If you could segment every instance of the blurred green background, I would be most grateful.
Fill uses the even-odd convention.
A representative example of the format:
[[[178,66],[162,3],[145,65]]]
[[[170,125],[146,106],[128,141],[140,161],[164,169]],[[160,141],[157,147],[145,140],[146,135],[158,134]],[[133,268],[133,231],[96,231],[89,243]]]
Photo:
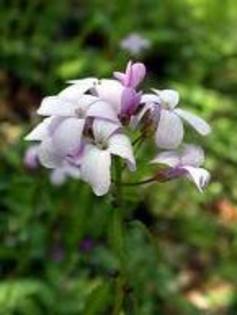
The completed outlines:
[[[110,76],[114,70],[122,70],[129,59],[142,61],[146,64],[148,72],[148,85],[161,88],[174,88],[181,92],[183,106],[207,119],[213,127],[212,136],[202,139],[189,131],[188,136],[190,140],[204,145],[207,157],[206,166],[212,173],[212,181],[205,193],[200,194],[190,182],[181,180],[139,189],[126,189],[126,250],[130,287],[125,289],[125,305],[123,314],[154,315],[233,315],[237,314],[237,128],[237,2],[233,0],[124,0],[116,1],[94,0],[0,0],[0,225],[0,315],[78,315],[111,314],[114,301],[117,261],[110,249],[109,232],[111,215],[109,201],[105,198],[95,198],[87,185],[76,181],[69,181],[61,187],[55,187],[49,182],[47,170],[41,169],[30,171],[23,165],[23,156],[28,144],[22,140],[24,136],[36,122],[37,118],[34,112],[43,96],[56,93],[65,86],[65,80],[88,76]],[[149,41],[151,45],[136,55],[121,47],[121,41],[132,33],[136,33]],[[140,220],[143,224],[132,224],[135,220]]]

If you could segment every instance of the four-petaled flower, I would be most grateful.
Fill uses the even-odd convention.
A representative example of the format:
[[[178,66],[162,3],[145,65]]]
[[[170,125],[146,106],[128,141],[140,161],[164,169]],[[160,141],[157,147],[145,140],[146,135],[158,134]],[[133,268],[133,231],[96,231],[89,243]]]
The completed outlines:
[[[158,163],[167,165],[171,168],[163,172],[163,176],[169,179],[180,176],[185,176],[195,183],[195,184],[200,191],[208,184],[210,177],[209,172],[203,168],[199,167],[204,163],[204,153],[201,147],[196,146],[187,144],[182,146],[179,151],[172,150],[159,153],[150,163]]]
[[[108,192],[111,182],[111,155],[115,155],[123,158],[126,162],[128,167],[131,171],[135,171],[136,167],[136,163],[133,154],[132,146],[130,140],[126,135],[122,134],[119,126],[111,122],[100,120],[95,120],[92,127],[94,139],[92,142],[88,141],[85,146],[83,155],[81,159],[81,175],[82,179],[89,183],[96,195],[100,196],[105,194]]]
[[[144,94],[142,97],[141,102],[145,104],[138,116],[138,120],[139,122],[148,111],[150,112],[151,118],[157,125],[155,136],[155,140],[158,147],[165,149],[174,149],[178,147],[182,142],[184,134],[183,121],[184,120],[194,128],[199,134],[203,135],[207,135],[211,130],[210,126],[201,118],[185,110],[178,108],[176,108],[179,102],[179,95],[176,91],[167,89],[163,90],[159,90],[153,89],[155,94]]]

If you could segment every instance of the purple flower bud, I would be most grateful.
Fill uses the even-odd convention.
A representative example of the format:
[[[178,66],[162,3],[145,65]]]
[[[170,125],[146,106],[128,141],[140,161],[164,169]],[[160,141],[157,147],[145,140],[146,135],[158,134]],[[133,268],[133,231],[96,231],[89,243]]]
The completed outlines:
[[[125,73],[118,72],[114,72],[114,77],[117,79],[126,87],[136,88],[143,80],[146,74],[146,69],[143,63],[134,63],[133,65],[131,61],[128,62]]]
[[[88,252],[92,250],[94,246],[94,241],[90,238],[89,237],[84,239],[83,239],[80,244],[80,250],[83,252]]]
[[[124,117],[124,116],[130,118],[136,111],[139,105],[141,97],[141,93],[137,93],[134,88],[125,88],[122,95],[122,99],[121,101],[122,105],[121,116]]]
[[[35,145],[31,146],[26,150],[24,158],[24,165],[29,169],[35,169],[39,167],[38,152],[38,145]]]

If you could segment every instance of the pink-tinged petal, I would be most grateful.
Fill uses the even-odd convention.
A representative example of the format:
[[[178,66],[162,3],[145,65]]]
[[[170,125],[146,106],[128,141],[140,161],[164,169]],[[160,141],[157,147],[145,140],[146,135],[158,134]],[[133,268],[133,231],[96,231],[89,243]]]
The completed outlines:
[[[178,152],[173,150],[171,151],[167,151],[159,153],[151,162],[152,163],[156,163],[163,164],[167,165],[171,167],[175,167],[179,165],[180,161],[180,158],[178,153],[176,153]]]
[[[106,144],[108,139],[114,132],[118,131],[121,127],[120,125],[101,119],[95,119],[93,123],[93,134],[97,143],[101,143],[103,146],[103,143]]]
[[[84,79],[75,81],[71,81],[71,83],[75,82],[74,84],[66,88],[58,94],[59,97],[65,99],[75,102],[85,93],[94,87],[94,86],[98,81],[97,79],[93,78],[86,78],[88,79]]]
[[[132,64],[132,63],[133,62],[129,61],[126,68],[125,74],[120,72],[114,72],[114,77],[120,81],[125,87],[135,88],[141,83],[144,78],[146,73],[146,69],[144,65],[145,64],[139,63]]]
[[[109,146],[108,149],[111,154],[119,156],[124,159],[126,160],[128,166],[131,171],[135,171],[136,169],[136,162],[133,153],[133,149],[131,143],[129,139],[126,135],[122,134],[115,134],[111,136],[108,141]]]
[[[152,94],[143,94],[141,98],[141,103],[156,103],[160,104],[161,102],[160,97],[158,95]]]
[[[136,110],[139,104],[141,96],[141,94],[136,92],[135,89],[131,88],[125,88],[122,94],[121,107],[121,113],[126,115],[131,116]]]
[[[75,111],[78,105],[74,101],[74,103],[56,96],[50,96],[44,98],[37,112],[39,115],[46,116],[58,115],[59,116],[73,116],[75,115]]]
[[[98,118],[107,119],[114,122],[119,123],[120,123],[116,112],[112,106],[108,103],[104,101],[100,100],[98,100],[90,106],[87,112],[87,116]]]
[[[190,180],[194,182],[200,192],[204,191],[203,190],[210,180],[210,173],[206,170],[202,168],[197,168],[190,166],[186,166],[182,168],[188,172],[187,176]]]
[[[67,118],[58,126],[53,135],[52,139],[53,147],[54,145],[54,150],[61,156],[65,156],[68,154],[73,154],[80,149],[81,139],[85,123],[84,119],[71,118]]]
[[[27,168],[31,169],[35,169],[39,166],[38,153],[39,145],[32,145],[26,150],[24,158],[24,164]]]
[[[49,135],[49,127],[54,119],[53,117],[50,117],[45,119],[34,128],[25,138],[25,140],[30,141],[41,141],[46,137]]]
[[[99,81],[95,88],[97,93],[99,97],[100,98],[105,101],[112,105],[112,106],[116,112],[116,113],[120,113],[121,109],[121,102],[122,94],[124,89],[123,85],[119,82],[115,80],[104,79]]]
[[[189,124],[200,134],[204,136],[209,134],[211,132],[211,128],[207,122],[206,122],[201,118],[185,110],[180,109],[176,109],[175,112]]]
[[[39,160],[41,164],[47,168],[57,168],[62,166],[63,162],[63,157],[55,151],[51,138],[48,138],[41,142],[41,143],[39,147],[38,154]]]
[[[81,178],[90,184],[94,192],[97,196],[101,196],[106,194],[109,190],[111,182],[111,176],[110,172],[111,164],[111,158],[110,153],[106,150],[101,150],[97,148],[98,147],[89,144],[85,150],[84,158],[83,156],[81,167]]]
[[[135,88],[142,82],[146,74],[146,69],[143,63],[136,63],[132,65],[131,70],[131,74],[130,79],[129,86]]]
[[[182,121],[181,120],[176,114],[170,111],[166,110],[161,110],[160,114],[160,118],[156,132],[155,136],[155,140],[158,147],[166,149],[174,149],[178,147],[181,143],[183,139],[183,134],[184,134]]]
[[[183,145],[182,149],[181,158],[181,164],[185,166],[189,166],[198,167],[204,163],[204,152],[202,148],[198,146],[192,145]]]
[[[178,105],[180,97],[179,98],[179,94],[177,91],[169,89],[159,90],[153,89],[153,90],[160,98],[162,104],[169,109],[173,109],[174,108]]]

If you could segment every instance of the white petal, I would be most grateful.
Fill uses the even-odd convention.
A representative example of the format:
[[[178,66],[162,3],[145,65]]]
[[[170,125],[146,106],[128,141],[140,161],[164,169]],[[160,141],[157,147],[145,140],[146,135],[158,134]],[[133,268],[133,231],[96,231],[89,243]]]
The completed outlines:
[[[72,84],[76,84],[81,86],[82,87],[87,86],[89,86],[87,85],[92,86],[98,82],[98,79],[94,77],[89,77],[89,78],[74,80],[68,80],[67,83]]]
[[[99,100],[99,98],[95,96],[86,94],[81,96],[77,99],[77,101],[79,108],[87,110],[90,106]]]
[[[90,184],[94,192],[97,196],[101,196],[107,193],[110,187],[111,181],[110,169],[111,165],[111,158],[110,153],[106,150],[101,150],[96,147],[92,145],[88,145],[85,150],[84,156],[82,160],[81,169],[81,178]]]
[[[87,112],[87,116],[89,116],[99,118],[107,119],[115,122],[119,122],[119,120],[116,112],[112,106],[112,105],[104,101],[98,100],[100,101],[97,101],[91,105]]]
[[[160,103],[160,97],[154,94],[143,94],[141,98],[141,103]]]
[[[204,153],[203,149],[199,146],[191,145],[183,145],[182,149],[181,158],[181,164],[185,166],[191,166],[198,167],[204,163]]]
[[[121,103],[122,95],[124,88],[121,83],[115,80],[104,79],[99,81],[99,82],[96,86],[96,90],[97,92],[99,97],[103,100],[111,104],[116,112],[116,113],[120,113],[121,109]]]
[[[66,175],[72,178],[76,179],[80,179],[81,175],[80,168],[78,167],[73,166],[69,164],[67,164],[63,167],[65,174],[66,172]]]
[[[66,180],[66,175],[63,169],[64,168],[58,168],[54,169],[51,173],[49,179],[50,177],[50,181],[52,185],[56,186],[60,186],[64,184]]]
[[[73,166],[68,163],[64,162],[64,164],[59,168],[53,170],[50,175],[50,180],[52,184],[57,186],[61,185],[66,181],[67,177],[70,177],[75,179],[79,179],[80,177],[80,169],[77,167]]]
[[[67,118],[58,126],[54,133],[52,137],[52,141],[54,148],[55,152],[56,150],[60,156],[64,156],[68,154],[74,154],[79,148],[80,147],[82,134],[85,123],[84,119],[71,118]]]
[[[39,115],[46,116],[58,115],[59,116],[73,116],[75,115],[75,111],[78,105],[74,101],[74,103],[68,100],[66,100],[57,96],[50,96],[44,98],[37,112]]]
[[[188,173],[188,178],[193,181],[199,190],[200,191],[202,192],[204,187],[207,185],[210,179],[210,173],[206,170],[202,168],[197,168],[189,166],[183,167]]]
[[[48,138],[41,142],[41,143],[38,150],[38,156],[41,164],[46,167],[49,168],[57,168],[62,166],[63,161],[63,157],[58,154],[59,153],[54,150],[54,147],[52,143],[52,139],[50,138]]]
[[[46,137],[49,135],[49,127],[53,119],[53,117],[50,117],[45,119],[34,128],[25,138],[25,140],[32,141],[41,141]]]
[[[93,88],[97,81],[97,79],[93,78],[89,78],[80,80],[75,81],[71,81],[71,83],[75,83],[74,84],[66,88],[61,92],[58,95],[63,98],[74,101],[78,101],[76,100],[85,93],[92,88]]]
[[[116,131],[120,129],[120,125],[116,124],[106,120],[100,119],[95,119],[93,123],[93,134],[95,138],[96,142],[107,142],[108,138]]]
[[[181,143],[183,139],[183,125],[181,119],[174,113],[170,111],[166,110],[161,110],[160,114],[160,118],[156,132],[155,137],[156,143],[158,147],[166,149],[174,149],[178,147]]]
[[[180,158],[178,153],[176,153],[178,152],[173,150],[171,151],[167,151],[159,153],[151,162],[152,163],[156,163],[165,164],[171,167],[176,167],[180,162]]]
[[[37,112],[39,115],[48,116],[54,115],[67,117],[72,116],[72,117],[77,116],[79,115],[79,111],[82,110],[82,114],[86,117],[86,112],[89,107],[98,100],[98,97],[97,97],[90,95],[85,94],[80,96],[76,99],[75,100],[71,100],[58,96],[52,96],[44,98],[42,102],[40,107]]]
[[[169,109],[173,109],[174,108],[178,105],[179,101],[179,93],[177,91],[169,89],[159,90],[153,89],[153,90],[160,98],[163,104],[169,108]]]
[[[129,168],[131,171],[135,171],[136,167],[136,162],[134,158],[132,145],[129,139],[126,135],[122,134],[115,134],[111,136],[108,141],[109,145],[109,147],[108,149],[111,154],[119,156],[124,159],[125,159],[127,163]]]
[[[201,118],[185,110],[180,109],[176,109],[175,112],[188,123],[199,133],[204,136],[210,133],[211,131],[211,129],[208,123],[206,122]]]

